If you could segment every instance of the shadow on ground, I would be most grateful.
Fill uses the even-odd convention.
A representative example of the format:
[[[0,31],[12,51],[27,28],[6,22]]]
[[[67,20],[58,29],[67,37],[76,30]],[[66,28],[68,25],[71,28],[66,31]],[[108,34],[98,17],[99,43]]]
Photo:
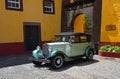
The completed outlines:
[[[10,56],[0,57],[0,68],[13,66],[20,65],[24,64],[31,63],[30,59],[29,61],[28,58],[30,55],[31,54],[26,54],[24,55],[18,55]]]
[[[62,68],[58,69],[56,69],[52,68],[50,64],[46,64],[41,66],[34,66],[39,68],[44,67],[48,67],[49,70],[57,72],[63,71],[68,69],[74,66],[84,66],[88,65],[99,62],[100,61],[93,59],[95,60],[89,60],[89,61],[83,58],[73,61],[69,62],[65,62],[64,66]]]

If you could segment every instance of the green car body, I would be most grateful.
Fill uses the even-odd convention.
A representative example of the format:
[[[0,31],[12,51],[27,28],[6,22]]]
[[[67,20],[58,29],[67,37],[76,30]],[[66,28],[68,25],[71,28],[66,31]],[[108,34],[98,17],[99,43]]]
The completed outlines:
[[[36,50],[33,50],[32,55],[32,57],[30,57],[30,61],[31,59],[35,65],[37,65],[43,63],[51,63],[53,67],[57,68],[61,68],[66,60],[67,63],[67,61],[71,61],[81,57],[86,57],[88,59],[92,59],[94,54],[94,49],[90,39],[91,39],[91,35],[83,33],[66,32],[65,32],[58,34],[55,35],[55,39],[54,42],[49,43],[45,43],[42,47],[42,49],[40,49],[39,45]]]

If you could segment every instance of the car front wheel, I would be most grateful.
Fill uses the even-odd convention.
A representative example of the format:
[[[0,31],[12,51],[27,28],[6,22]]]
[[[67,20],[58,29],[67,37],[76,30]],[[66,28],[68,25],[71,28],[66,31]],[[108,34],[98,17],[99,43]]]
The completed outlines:
[[[52,60],[51,65],[52,63],[52,67],[57,68],[57,69],[62,67],[64,63],[63,56],[61,55],[56,55]]]

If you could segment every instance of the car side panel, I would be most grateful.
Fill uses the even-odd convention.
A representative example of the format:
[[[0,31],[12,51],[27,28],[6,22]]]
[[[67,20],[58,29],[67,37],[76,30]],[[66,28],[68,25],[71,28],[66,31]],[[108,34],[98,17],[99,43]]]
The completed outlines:
[[[70,45],[70,48],[71,50],[69,54],[66,55],[70,57],[76,56],[83,55],[85,54],[85,50],[87,46],[88,48],[89,43],[85,42],[87,43],[75,43]]]

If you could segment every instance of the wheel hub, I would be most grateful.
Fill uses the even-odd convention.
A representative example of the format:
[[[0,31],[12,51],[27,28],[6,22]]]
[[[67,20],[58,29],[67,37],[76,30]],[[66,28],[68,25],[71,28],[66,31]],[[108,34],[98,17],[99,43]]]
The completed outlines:
[[[61,60],[59,59],[57,59],[56,63],[59,64],[61,63]]]

